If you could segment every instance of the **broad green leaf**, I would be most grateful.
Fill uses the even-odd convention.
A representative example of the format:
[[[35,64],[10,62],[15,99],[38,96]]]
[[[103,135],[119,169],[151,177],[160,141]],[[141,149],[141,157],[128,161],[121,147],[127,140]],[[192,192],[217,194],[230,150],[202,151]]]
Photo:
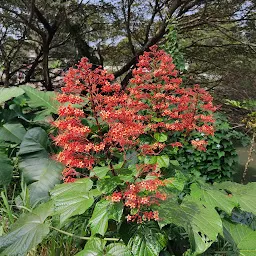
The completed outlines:
[[[98,190],[102,192],[103,193],[108,194],[114,191],[118,185],[122,183],[121,179],[117,176],[113,177],[105,177],[102,179],[98,180],[97,185]]]
[[[109,214],[108,209],[110,206],[110,201],[103,200],[103,201],[98,202],[95,207],[91,218],[89,222],[91,227],[92,235],[99,234],[101,234],[103,237],[108,227]]]
[[[60,215],[60,223],[62,223],[69,218],[73,216],[82,214],[89,208],[90,208],[94,201],[93,195],[89,191],[92,187],[93,183],[89,178],[85,178],[77,180],[73,183],[66,183],[59,185],[57,185],[55,189],[51,191],[52,198],[54,202],[55,206],[55,213]]]
[[[93,185],[93,183],[91,179],[87,178],[82,178],[84,179],[79,179],[74,182],[70,183],[65,183],[58,185],[56,185],[54,189],[50,192],[52,197],[58,197],[71,192],[76,193],[80,193],[89,192],[91,189]]]
[[[83,250],[74,256],[98,256],[102,255],[107,256],[131,256],[131,254],[129,250],[124,244],[118,243],[112,243],[105,247],[106,243],[104,240],[99,238],[93,237],[87,242]]]
[[[54,92],[47,92],[39,91],[29,86],[22,86],[22,88],[25,92],[29,99],[27,103],[31,108],[41,108],[45,109],[41,112],[41,115],[47,116],[53,113],[57,113],[59,105],[60,105],[58,101],[56,99],[56,93]]]
[[[61,179],[61,173],[63,169],[63,165],[49,158],[45,158],[39,159],[28,156],[28,157],[20,159],[19,167],[22,171],[26,182],[27,182],[30,195],[30,199],[31,205],[34,205],[40,201],[46,201],[49,197],[49,192],[56,184],[60,183]]]
[[[227,194],[235,203],[239,205],[242,211],[252,212],[255,216],[256,214],[256,183],[249,183],[246,185],[239,184],[234,182],[222,182],[224,183],[216,184],[215,187],[227,192]]]
[[[12,87],[10,88],[0,88],[0,104],[1,104],[9,100],[14,97],[17,97],[23,94],[24,94],[25,91],[19,87]]]
[[[27,132],[24,137],[20,146],[20,150],[18,154],[21,156],[26,154],[39,152],[40,153],[40,157],[48,157],[47,147],[48,143],[48,138],[47,134],[43,129],[39,127],[35,127],[27,131]]]
[[[156,162],[159,168],[165,167],[166,169],[169,165],[169,161],[170,163],[169,157],[166,155],[159,155],[161,156],[157,156],[157,160]]]
[[[256,238],[256,231],[253,230],[247,226],[242,224],[234,224],[227,221],[223,221],[224,229],[224,234],[226,239],[230,242],[236,246],[239,251],[239,255],[244,256],[252,256],[256,255],[256,242],[255,244]]]
[[[123,208],[120,204],[116,204],[106,200],[101,200],[101,201],[97,203],[95,207],[91,218],[89,222],[90,223],[92,235],[99,234],[103,236],[107,230],[108,226],[108,220],[111,219],[118,221],[120,221],[122,214]]]
[[[52,214],[53,209],[52,202],[48,202],[48,203],[41,205],[32,212],[22,215],[11,227],[10,233],[4,236],[0,237],[0,248],[4,250],[0,255],[16,256],[21,255],[26,255],[27,252],[39,244],[43,239],[49,232],[49,223],[45,222],[47,217]]]
[[[105,166],[101,167],[95,166],[97,167],[94,167],[90,173],[90,177],[97,176],[99,179],[104,178],[110,169],[109,166]]]
[[[222,234],[222,222],[218,214],[214,208],[207,206],[209,205],[204,206],[201,204],[194,202],[192,198],[188,197],[183,201],[181,205],[177,204],[175,201],[167,200],[162,202],[158,209],[161,222],[162,226],[171,223],[182,227],[186,230],[189,235],[192,249],[196,255],[200,254],[207,250],[211,245],[217,238],[218,234]]]
[[[20,147],[19,155],[20,157],[19,167],[22,171],[25,181],[30,186],[28,186],[30,193],[30,201],[33,206],[40,201],[46,201],[49,197],[49,191],[56,185],[54,184],[60,183],[61,177],[61,171],[63,170],[63,166],[51,159],[46,149],[48,142],[48,137],[46,133],[42,128],[37,127],[29,130],[24,137]]]
[[[132,182],[134,181],[134,177],[138,171],[136,169],[134,170],[130,168],[131,169],[126,168],[122,168],[116,171],[116,172],[118,176],[118,178],[121,178],[119,179],[125,182]]]
[[[106,256],[132,256],[130,251],[127,247],[126,245],[119,243],[113,243],[109,244],[106,248]]]
[[[180,191],[183,191],[185,185],[187,181],[187,177],[183,175],[183,173],[179,171],[176,171],[175,177],[166,179],[166,187],[169,188],[174,188]]]
[[[95,237],[94,237],[89,240],[88,241],[85,246],[83,250],[76,254],[75,256],[97,256],[104,255],[104,250],[106,242],[102,239]]]
[[[147,164],[157,164],[159,168],[165,167],[166,169],[169,166],[170,160],[168,156],[169,155],[159,155],[161,156],[156,156],[146,157],[144,161],[146,165]]]
[[[140,256],[158,256],[161,250],[163,250],[166,245],[167,241],[167,239],[165,235],[161,233],[161,232],[156,224],[156,223],[151,222],[153,223],[141,224],[143,225],[138,225],[137,229],[129,241],[128,246],[128,248],[130,248],[133,255]]]
[[[15,124],[9,123],[5,123],[0,129],[0,140],[5,141],[7,141],[20,144],[23,138],[26,133],[26,131],[22,124],[18,124],[20,123]]]
[[[215,189],[211,186],[210,185],[206,187],[201,188],[197,185],[196,184],[192,184],[190,188],[191,190],[191,197],[200,203],[204,205],[208,205],[209,207],[216,208],[216,207],[224,211],[230,215],[232,211],[237,205],[227,194]]]
[[[109,219],[112,219],[118,222],[120,222],[121,218],[122,218],[123,210],[123,203],[121,202],[117,203],[115,203],[111,204],[111,207],[109,209]]]
[[[0,186],[3,185],[8,185],[12,179],[13,167],[11,160],[9,159],[7,155],[1,152],[0,153]]]
[[[166,134],[162,133],[156,133],[155,132],[154,137],[158,142],[165,142],[167,139],[168,138]]]
[[[179,162],[176,160],[170,160],[170,164],[174,166],[180,166]]]

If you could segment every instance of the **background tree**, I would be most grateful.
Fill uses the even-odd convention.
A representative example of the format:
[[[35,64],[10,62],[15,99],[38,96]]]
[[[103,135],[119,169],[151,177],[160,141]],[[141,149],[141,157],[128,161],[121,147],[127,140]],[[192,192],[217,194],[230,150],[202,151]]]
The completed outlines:
[[[249,93],[244,89],[246,84],[251,86],[255,79],[254,73],[255,53],[255,5],[254,1],[242,0],[195,0],[191,1],[179,0],[149,0],[145,1],[133,0],[100,1],[52,0],[14,0],[10,1],[4,0],[0,10],[0,21],[2,27],[6,27],[13,32],[3,35],[1,42],[1,52],[5,73],[10,70],[11,75],[21,68],[28,48],[33,50],[37,55],[27,63],[26,79],[21,83],[31,82],[33,75],[43,82],[47,90],[53,90],[51,70],[53,63],[58,63],[62,69],[74,64],[83,56],[87,57],[94,66],[101,65],[113,70],[116,78],[120,79],[124,88],[131,76],[131,70],[136,64],[140,55],[152,45],[165,43],[167,39],[163,36],[168,33],[167,26],[175,22],[178,36],[177,42],[186,62],[188,69],[185,73],[190,79],[185,80],[187,85],[198,81],[209,89],[215,88],[216,93],[221,88],[219,92],[225,95],[229,94],[230,90],[223,92],[223,84],[239,91],[243,85],[242,93],[244,96]],[[6,57],[6,52],[10,47],[10,37],[13,42],[11,47],[17,49],[16,45],[22,49],[13,56]],[[13,84],[10,80],[9,76],[5,76],[5,85]],[[17,58],[17,54],[23,52],[23,58]],[[9,70],[7,58],[10,61]]]

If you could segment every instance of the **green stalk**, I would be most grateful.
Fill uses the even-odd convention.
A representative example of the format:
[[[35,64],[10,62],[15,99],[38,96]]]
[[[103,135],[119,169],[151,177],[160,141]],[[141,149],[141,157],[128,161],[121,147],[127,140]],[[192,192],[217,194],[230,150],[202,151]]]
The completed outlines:
[[[73,234],[62,230],[54,227],[52,226],[50,226],[50,228],[55,230],[59,232],[60,233],[76,238],[83,240],[90,240],[91,238],[92,237],[88,237],[78,236]],[[117,238],[103,238],[103,240],[108,241],[118,241],[121,239]]]
[[[8,215],[9,219],[12,224],[14,223],[14,219],[12,215],[11,209],[6,196],[5,195],[3,191],[1,192],[1,196],[3,200],[4,205],[6,209],[6,211]]]

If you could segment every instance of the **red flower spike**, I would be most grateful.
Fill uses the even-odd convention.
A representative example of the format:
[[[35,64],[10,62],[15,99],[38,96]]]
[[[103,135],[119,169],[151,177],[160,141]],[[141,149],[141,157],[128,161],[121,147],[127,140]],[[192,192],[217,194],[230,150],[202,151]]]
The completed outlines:
[[[58,130],[58,135],[53,139],[58,146],[62,147],[62,151],[56,156],[57,160],[65,164],[67,168],[63,172],[63,181],[68,182],[74,182],[79,175],[84,172],[88,173],[92,168],[102,161],[102,155],[106,155],[105,160],[110,162],[112,153],[118,151],[125,154],[128,149],[136,149],[141,156],[158,155],[167,147],[183,147],[179,141],[170,144],[154,141],[150,144],[140,142],[141,135],[145,134],[153,138],[155,132],[168,134],[170,138],[173,132],[178,131],[187,135],[194,130],[209,136],[214,134],[213,125],[214,121],[212,113],[216,110],[212,103],[212,98],[208,92],[196,85],[191,88],[181,88],[182,79],[178,77],[178,72],[175,68],[171,57],[155,45],[140,57],[136,68],[132,71],[133,77],[125,90],[121,90],[121,85],[113,82],[114,76],[99,68],[92,70],[92,66],[86,58],[82,58],[76,68],[70,68],[64,79],[65,85],[62,89],[62,93],[58,95],[57,100],[62,104],[58,111],[60,118],[52,123]],[[128,183],[124,189],[107,196],[106,198],[114,203],[123,201],[125,207],[137,213],[127,215],[127,221],[140,223],[144,221],[159,220],[159,215],[157,211],[151,211],[150,207],[155,204],[159,204],[167,198],[167,194],[161,192],[161,188],[165,186],[171,180],[164,180],[157,164],[152,165],[146,164],[141,164],[136,166],[137,171],[134,180],[134,184]],[[198,150],[206,150],[207,140],[192,140],[191,144]],[[92,126],[83,125],[88,117],[88,123],[94,122]],[[79,109],[73,104],[80,104]]]

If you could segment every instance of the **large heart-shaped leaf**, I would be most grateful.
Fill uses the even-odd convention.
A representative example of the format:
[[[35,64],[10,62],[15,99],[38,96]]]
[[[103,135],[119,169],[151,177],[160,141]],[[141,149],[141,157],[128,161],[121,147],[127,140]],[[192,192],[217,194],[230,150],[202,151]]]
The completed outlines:
[[[94,237],[95,238],[91,238],[86,244],[83,251],[82,251],[75,255],[76,256],[100,256],[98,255],[107,256],[131,256],[131,252],[129,250],[124,244],[118,243],[112,243],[105,247],[106,241],[105,241],[102,239]]]
[[[106,200],[101,200],[101,201],[97,203],[95,207],[91,218],[89,222],[90,224],[92,235],[99,234],[103,236],[107,230],[108,226],[108,220],[111,219],[118,221],[120,221],[122,214],[123,210],[123,206],[120,202],[120,204],[116,204]]]
[[[222,182],[224,183],[214,185],[216,188],[221,189],[221,190],[226,192],[226,193],[230,198],[232,200],[238,205],[242,211],[252,212],[255,216],[256,214],[256,183],[249,183],[246,185],[244,185],[232,182]]]
[[[12,87],[10,88],[0,88],[0,104],[4,103],[4,102],[9,100],[14,97],[17,97],[25,93],[25,91],[19,87]]]
[[[82,214],[93,204],[94,200],[93,193],[90,193],[93,183],[89,178],[86,178],[77,180],[73,183],[68,183],[57,185],[55,189],[50,192],[54,201],[56,214],[60,214],[60,222],[62,223],[69,218],[76,215]]]
[[[40,157],[48,157],[47,146],[49,142],[47,133],[41,128],[40,127],[36,127],[27,131],[20,146],[20,150],[18,154],[21,156],[26,155],[30,153],[35,154],[35,153],[39,153],[40,155]]]
[[[231,215],[231,213],[234,208],[234,207],[238,206],[227,194],[222,191],[216,189],[212,186],[209,185],[202,188],[198,187],[200,186],[192,183],[191,190],[191,197],[195,200],[204,205],[206,205],[213,208],[218,208],[226,212]]]
[[[49,223],[45,223],[46,218],[53,213],[53,207],[52,202],[50,202],[41,205],[32,212],[21,216],[11,227],[11,231],[7,235],[0,237],[0,249],[2,250],[1,255],[16,256],[21,255],[25,255],[31,249],[38,245],[49,232]]]
[[[85,249],[81,251],[77,254],[75,256],[92,256],[105,255],[103,254],[106,242],[106,241],[103,240],[99,238],[93,237],[87,242],[84,248]]]
[[[253,230],[247,226],[242,224],[234,224],[227,221],[223,221],[224,228],[224,232],[225,238],[235,246],[239,251],[239,255],[244,256],[252,256],[256,255],[256,242],[255,244],[256,238],[256,231]]]
[[[24,175],[25,181],[29,184],[28,188],[30,192],[30,201],[31,205],[34,205],[40,201],[46,201],[49,197],[49,192],[56,184],[60,183],[61,179],[61,172],[63,169],[62,165],[49,158],[45,158],[39,159],[36,157],[34,158],[29,156],[20,160],[19,166],[22,171]]]
[[[28,186],[30,193],[30,203],[34,205],[39,202],[47,200],[49,197],[49,192],[56,184],[60,182],[61,178],[61,171],[63,170],[63,166],[50,158],[47,149],[48,141],[48,137],[46,133],[42,128],[37,127],[29,130],[24,137],[22,142],[20,146],[19,156],[20,156],[19,168],[22,170],[24,178]]]
[[[130,240],[129,241],[128,246],[133,254],[133,255],[144,256],[144,255],[151,256],[158,256],[161,250],[163,250],[166,245],[167,241],[167,239],[165,235],[161,233],[156,223],[152,222],[153,223],[148,223],[140,225],[139,225],[133,230],[133,234]]]
[[[97,166],[93,168],[90,173],[90,177],[96,176],[100,179],[105,177],[108,172],[110,171],[110,167],[109,166],[105,166],[99,167]]]
[[[12,179],[13,167],[11,160],[9,159],[7,155],[1,152],[0,153],[0,185],[8,185]]]
[[[54,92],[47,92],[39,91],[29,86],[22,86],[22,88],[25,92],[29,99],[27,102],[28,105],[32,108],[41,108],[44,110],[41,112],[41,116],[45,116],[49,115],[53,113],[57,113],[59,105],[60,105],[58,101],[56,99],[56,93]]]
[[[162,133],[156,133],[155,132],[154,137],[158,142],[165,142],[168,138],[168,136],[166,134]]]
[[[18,123],[14,124],[10,123],[5,123],[0,129],[0,140],[5,141],[16,143],[20,144],[23,138],[26,133],[26,131],[22,124]]]
[[[162,226],[171,223],[184,228],[190,236],[190,240],[192,249],[196,255],[200,254],[207,250],[210,246],[217,238],[218,234],[222,234],[222,222],[220,217],[214,208],[210,207],[210,206],[195,202],[192,197],[188,197],[182,202],[181,206],[174,201],[169,200],[163,201],[159,207],[159,214],[161,221],[160,223]]]

